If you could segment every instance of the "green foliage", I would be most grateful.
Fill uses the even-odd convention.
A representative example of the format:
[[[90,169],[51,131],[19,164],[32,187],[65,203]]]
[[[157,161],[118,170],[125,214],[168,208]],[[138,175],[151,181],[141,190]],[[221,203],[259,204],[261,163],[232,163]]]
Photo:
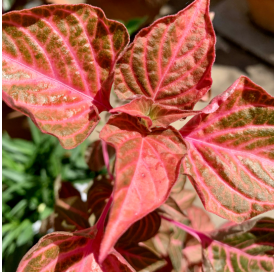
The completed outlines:
[[[3,134],[2,143],[2,179],[3,183],[2,188],[2,219],[3,223],[2,234],[3,243],[2,250],[4,267],[2,271],[11,272],[15,271],[20,260],[26,252],[44,233],[39,233],[38,226],[40,221],[46,218],[53,212],[54,204],[54,180],[61,174],[62,180],[81,183],[88,182],[96,175],[88,167],[84,159],[84,154],[88,144],[88,140],[76,148],[71,150],[67,150],[63,149],[55,137],[40,132],[30,120],[30,125],[33,141],[28,141],[20,139],[11,139],[7,134]]]

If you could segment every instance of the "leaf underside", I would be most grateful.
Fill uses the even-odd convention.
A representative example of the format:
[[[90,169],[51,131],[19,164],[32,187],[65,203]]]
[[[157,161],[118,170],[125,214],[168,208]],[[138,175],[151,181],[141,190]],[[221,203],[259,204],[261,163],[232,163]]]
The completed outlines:
[[[178,176],[181,160],[184,155],[186,148],[179,134],[174,128],[170,127],[166,130],[160,130],[150,133],[138,122],[136,118],[125,114],[121,114],[116,116],[112,116],[101,132],[100,137],[109,144],[115,147],[117,155],[116,166],[116,178],[114,190],[114,201],[111,210],[104,238],[101,247],[101,254],[100,259],[104,257],[114,245],[120,236],[135,222],[160,206],[166,199]]]
[[[214,52],[215,36],[209,16],[209,0],[197,0],[176,15],[164,17],[158,20],[148,27],[140,31],[136,36],[134,41],[128,48],[116,65],[114,89],[119,98],[126,100],[131,100],[139,96],[145,96],[162,105],[166,105],[173,106],[179,109],[192,109],[194,105],[210,88],[212,82],[211,77],[211,69],[215,56]]]
[[[7,104],[13,108],[22,112],[30,117],[42,132],[54,135],[58,138],[64,148],[73,148],[86,139],[99,121],[99,112],[110,109],[109,98],[113,72],[115,63],[129,40],[126,28],[118,22],[107,19],[101,9],[83,4],[78,5],[53,5],[34,8],[29,10],[15,11],[5,14],[2,19],[3,23],[3,52],[3,98]]]
[[[206,209],[234,222],[241,222],[273,208],[274,180],[273,155],[274,133],[273,129],[274,117],[273,98],[261,88],[245,77],[241,77],[226,91],[221,95],[217,97],[204,109],[203,113],[190,120],[180,131],[188,145],[188,153],[184,161],[184,169],[197,191]]]

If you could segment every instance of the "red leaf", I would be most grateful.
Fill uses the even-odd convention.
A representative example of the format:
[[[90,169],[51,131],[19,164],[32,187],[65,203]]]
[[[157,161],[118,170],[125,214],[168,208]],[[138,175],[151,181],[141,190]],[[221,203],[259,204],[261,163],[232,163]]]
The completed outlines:
[[[3,15],[3,98],[9,106],[24,113],[30,117],[42,132],[54,135],[59,139],[63,147],[69,149],[75,147],[87,138],[99,121],[99,113],[110,108],[109,97],[113,76],[114,65],[120,54],[128,42],[128,34],[126,28],[118,22],[107,19],[101,9],[83,4],[78,5],[55,5],[39,7],[28,10],[14,11]]]
[[[100,135],[102,139],[116,148],[116,180],[114,190],[114,202],[111,209],[106,231],[101,247],[101,254],[100,259],[103,259],[114,245],[120,236],[135,222],[160,206],[167,198],[174,183],[178,177],[181,160],[185,153],[186,148],[178,132],[172,127],[162,131],[158,130],[149,134],[143,126],[138,123],[136,118],[125,114],[116,116],[112,116],[102,131]]]
[[[85,159],[91,171],[100,171],[105,165],[102,148],[101,140],[97,140],[90,144],[86,151]],[[115,149],[110,146],[108,146],[108,153],[111,158],[115,153]]]
[[[166,265],[166,261],[158,257],[151,251],[144,247],[137,245],[129,245],[122,248],[117,248],[118,252],[126,259],[131,266],[135,268],[136,271],[146,271],[153,272],[162,267]]]
[[[147,128],[150,132],[154,128],[166,128],[172,123],[182,118],[200,113],[198,111],[186,110],[180,110],[175,107],[162,105],[158,103],[153,102],[153,100],[149,98],[145,97],[141,97],[136,99],[129,103],[111,110],[110,109],[110,113],[120,112],[129,114],[129,115],[141,118],[141,121]]]
[[[245,77],[240,77],[230,88],[221,95],[217,97],[204,109],[203,113],[191,119],[180,131],[189,147],[184,163],[185,172],[193,184],[207,210],[217,214],[232,221],[241,222],[266,211],[273,209],[273,140],[273,131],[274,117],[273,98],[261,88]]]
[[[210,88],[212,82],[211,75],[211,67],[215,57],[214,50],[215,36],[209,14],[209,0],[197,0],[175,15],[165,17],[158,20],[148,27],[140,31],[136,36],[134,42],[130,45],[125,53],[116,65],[116,69],[114,90],[121,99],[126,99],[131,100],[141,96],[152,98],[156,102],[162,105],[167,105],[176,107],[180,109],[192,109],[194,105]]]
[[[145,241],[153,237],[158,231],[160,227],[161,222],[161,218],[160,217],[156,211],[153,212],[148,214],[144,217],[141,219],[137,221],[122,235],[118,241],[119,246],[123,245],[130,244],[130,243],[135,244],[140,242]]]
[[[87,205],[82,201],[81,196],[78,190],[74,188],[74,186],[69,182],[61,182],[61,187],[58,192],[58,196],[55,202],[55,210],[54,227],[56,231],[69,231],[82,230],[90,227],[88,220],[89,217],[87,211]]]
[[[17,270],[17,272],[30,271],[37,272],[54,271],[58,271],[99,272],[117,272],[121,271],[128,272],[132,272],[136,271],[122,258],[119,253],[114,250],[107,257],[101,266],[99,265],[98,260],[99,245],[100,240],[95,227],[88,233],[79,233],[55,232],[47,235],[40,239],[38,243],[27,253],[21,261]]]
[[[106,202],[112,193],[113,187],[111,184],[110,180],[103,176],[98,176],[95,180],[94,178],[93,184],[89,189],[87,195],[87,203],[88,211],[89,215],[94,214],[95,216],[95,220],[97,221],[101,214],[106,204]]]

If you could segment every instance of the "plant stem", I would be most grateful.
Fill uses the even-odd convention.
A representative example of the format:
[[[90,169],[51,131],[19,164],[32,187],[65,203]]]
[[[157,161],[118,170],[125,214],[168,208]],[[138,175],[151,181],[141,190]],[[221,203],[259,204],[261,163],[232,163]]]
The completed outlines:
[[[102,144],[102,149],[105,165],[106,167],[111,180],[115,179],[114,178],[113,174],[110,172],[109,157],[108,149],[107,144],[105,141],[101,140]]]
[[[182,229],[187,232],[194,237],[202,244],[207,243],[205,242],[209,243],[213,240],[210,237],[205,234],[201,232],[199,232],[190,227],[179,222],[168,218],[162,215],[160,215],[161,217],[162,218],[172,223],[178,227]]]
[[[113,201],[113,195],[112,193],[103,211],[102,212],[102,213],[96,224],[98,229],[104,229],[104,225],[105,221],[106,218],[111,205]]]

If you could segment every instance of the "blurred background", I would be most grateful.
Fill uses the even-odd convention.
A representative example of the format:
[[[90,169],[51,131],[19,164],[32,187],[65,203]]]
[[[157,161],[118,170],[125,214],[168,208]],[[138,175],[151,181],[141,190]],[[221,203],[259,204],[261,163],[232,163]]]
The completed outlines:
[[[51,215],[54,211],[55,181],[59,179],[72,182],[80,191],[84,191],[91,180],[100,173],[105,174],[105,169],[92,172],[86,162],[86,150],[90,143],[98,139],[98,135],[109,115],[105,112],[101,114],[102,120],[89,138],[83,144],[72,150],[64,150],[59,144],[57,139],[49,135],[44,135],[22,114],[14,111],[3,102],[2,153],[2,218],[3,222],[2,231],[3,244],[2,249],[3,272],[15,272],[19,262],[28,249],[38,241],[49,229],[47,225],[51,223]],[[195,109],[199,110],[206,106],[213,97],[223,92],[241,75],[245,75],[261,86],[272,95],[274,90],[274,72],[273,68],[274,52],[274,0],[211,0],[211,14],[217,38],[216,49],[216,59],[212,72],[213,84],[210,94],[205,97],[196,105]],[[72,4],[85,3],[102,8],[109,19],[119,20],[125,24],[131,36],[131,41],[141,28],[150,24],[155,20],[163,16],[176,13],[194,1],[179,0],[67,0],[2,0],[2,13],[17,10],[26,9],[41,5],[54,4]],[[224,223],[224,219],[212,214],[213,223],[217,226]],[[121,104],[112,91],[111,104],[115,107]],[[177,128],[181,128],[186,121],[179,121],[173,124]],[[197,199],[195,204],[202,207],[201,200]],[[273,212],[267,212],[267,216],[273,217]],[[193,190],[192,186],[187,182],[188,188]]]

